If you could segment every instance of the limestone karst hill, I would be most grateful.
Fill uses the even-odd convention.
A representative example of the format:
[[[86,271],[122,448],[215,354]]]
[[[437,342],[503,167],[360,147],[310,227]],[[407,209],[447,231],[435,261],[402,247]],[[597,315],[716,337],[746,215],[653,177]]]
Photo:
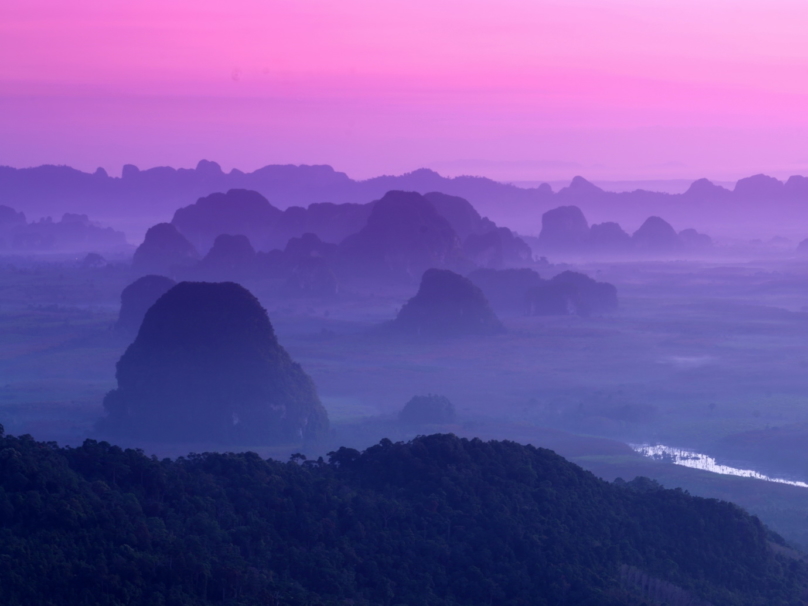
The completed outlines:
[[[224,444],[266,444],[321,437],[328,428],[328,419],[312,380],[279,343],[265,310],[249,291],[235,283],[203,283],[181,282],[165,293],[147,312],[137,336],[117,364],[117,388],[108,393],[103,402],[107,416],[100,421],[98,428],[103,435],[116,435],[150,441],[200,442]]]
[[[401,309],[396,318],[389,326],[393,331],[427,337],[438,337],[472,335],[490,335],[504,332],[504,327],[496,316],[482,291],[468,279],[452,271],[432,268],[424,272],[418,292]]]

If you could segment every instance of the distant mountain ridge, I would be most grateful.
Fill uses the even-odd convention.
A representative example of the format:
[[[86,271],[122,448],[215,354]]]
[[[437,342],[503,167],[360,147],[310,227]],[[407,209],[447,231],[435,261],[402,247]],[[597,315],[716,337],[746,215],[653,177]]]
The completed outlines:
[[[762,174],[739,180],[733,191],[699,178],[684,194],[673,194],[641,190],[617,193],[603,190],[582,177],[575,177],[568,186],[555,192],[546,183],[534,188],[524,188],[476,176],[444,177],[429,169],[421,169],[398,176],[381,176],[365,180],[355,180],[327,165],[269,165],[249,173],[234,169],[226,174],[216,162],[201,160],[194,169],[159,167],[143,170],[131,165],[124,166],[121,177],[111,177],[102,169],[87,173],[65,166],[45,166],[19,169],[0,166],[0,202],[32,216],[60,215],[64,212],[85,213],[104,221],[130,221],[142,232],[157,220],[168,220],[174,211],[212,193],[236,188],[259,191],[280,209],[322,202],[345,203],[366,203],[381,197],[389,190],[414,191],[419,193],[438,192],[467,199],[482,215],[525,234],[539,234],[542,212],[561,205],[577,205],[597,222],[615,220],[637,225],[651,214],[658,214],[673,222],[693,224],[698,228],[747,224],[754,226],[772,226],[804,219],[808,204],[808,177],[793,176],[784,182]],[[727,214],[728,207],[745,212]],[[765,209],[758,207],[763,203],[770,205]]]

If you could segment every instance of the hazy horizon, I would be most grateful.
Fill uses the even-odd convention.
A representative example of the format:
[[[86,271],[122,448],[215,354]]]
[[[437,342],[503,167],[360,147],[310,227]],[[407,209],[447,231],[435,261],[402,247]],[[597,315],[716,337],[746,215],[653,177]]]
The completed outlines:
[[[806,68],[808,55],[802,25],[808,18],[808,6],[795,2],[663,2],[650,5],[621,1],[533,2],[510,0],[492,10],[487,3],[426,2],[386,5],[350,0],[336,5],[320,0],[294,3],[236,0],[224,6],[209,0],[188,5],[180,0],[110,3],[90,0],[69,7],[51,0],[0,6],[0,54],[11,59],[0,64],[0,135],[15,143],[0,150],[0,165],[65,164],[90,171],[101,165],[112,175],[122,164],[192,166],[200,156],[216,159],[224,167],[249,171],[270,163],[329,164],[359,180],[381,174],[402,174],[426,165],[446,175],[483,174],[499,181],[564,180],[579,173],[594,181],[710,178],[722,182],[761,172],[783,179],[792,174],[808,173]]]

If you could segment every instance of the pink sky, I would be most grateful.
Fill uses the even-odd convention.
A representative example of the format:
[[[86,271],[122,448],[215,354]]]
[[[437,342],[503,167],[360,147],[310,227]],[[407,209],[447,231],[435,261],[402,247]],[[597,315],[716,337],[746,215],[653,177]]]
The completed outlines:
[[[98,165],[118,175],[122,164],[192,166],[202,157],[248,171],[269,163],[327,163],[357,178],[430,166],[446,174],[472,172],[502,179],[557,180],[580,174],[596,179],[695,178],[732,179],[761,171],[781,177],[808,172],[808,5],[804,0],[623,0],[485,0],[158,0],[13,0],[0,5],[0,164],[27,166],[56,162],[92,171]]]

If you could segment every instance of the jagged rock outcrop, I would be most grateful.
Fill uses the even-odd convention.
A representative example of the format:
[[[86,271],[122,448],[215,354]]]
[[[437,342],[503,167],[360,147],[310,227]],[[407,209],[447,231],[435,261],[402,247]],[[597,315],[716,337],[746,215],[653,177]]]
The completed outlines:
[[[432,394],[422,396],[415,396],[408,401],[400,412],[398,417],[400,422],[409,425],[440,424],[453,423],[456,418],[456,414],[454,406],[448,398],[444,396]]]
[[[417,294],[404,305],[389,327],[398,332],[433,337],[472,335],[489,335],[504,332],[504,328],[480,289],[468,279],[452,271],[432,268],[424,272]]]
[[[103,402],[107,416],[100,421],[98,429],[102,434],[119,435],[148,441],[197,442],[224,444],[257,445],[320,437],[328,430],[328,418],[311,379],[278,342],[265,310],[249,291],[235,283],[203,283],[181,282],[161,296],[147,312],[137,336],[117,364],[118,387],[107,394]]]
[[[532,289],[539,286],[544,282],[536,271],[528,268],[499,270],[482,268],[469,273],[467,278],[480,288],[494,310],[499,314],[528,315],[530,311],[527,294]]]
[[[199,254],[193,245],[170,223],[160,223],[148,229],[143,242],[136,250],[133,257],[132,265],[135,272],[141,275],[155,274],[173,276],[177,272],[195,265],[199,259]]]
[[[671,254],[683,251],[684,246],[678,235],[670,224],[660,217],[653,216],[648,218],[632,236],[633,246],[637,252],[647,254]]]
[[[147,311],[163,294],[177,284],[173,279],[159,275],[147,275],[136,280],[123,289],[121,296],[121,307],[115,327],[116,331],[125,335],[131,335],[136,334],[140,327]]]
[[[530,289],[527,294],[530,315],[559,315],[576,314],[582,316],[611,312],[618,308],[617,288],[611,284],[597,281],[581,273],[570,271],[565,271],[550,280]]]
[[[258,192],[244,189],[232,189],[225,193],[215,193],[199,199],[195,203],[177,210],[171,222],[196,248],[204,254],[211,248],[216,238],[221,234],[244,234],[251,242],[260,243],[269,238],[282,213]]]
[[[433,205],[420,194],[413,192],[391,191],[375,203],[366,225],[358,233],[348,237],[340,244],[339,251],[340,263],[345,275],[366,279],[391,281],[414,280],[430,267],[454,267],[462,262],[459,239],[447,220],[438,214]]]
[[[589,236],[589,227],[583,212],[576,206],[562,206],[545,212],[542,216],[542,228],[538,240],[541,252],[580,252],[584,248]]]

